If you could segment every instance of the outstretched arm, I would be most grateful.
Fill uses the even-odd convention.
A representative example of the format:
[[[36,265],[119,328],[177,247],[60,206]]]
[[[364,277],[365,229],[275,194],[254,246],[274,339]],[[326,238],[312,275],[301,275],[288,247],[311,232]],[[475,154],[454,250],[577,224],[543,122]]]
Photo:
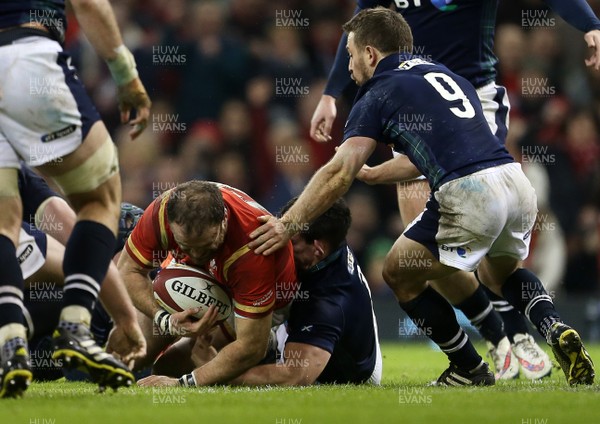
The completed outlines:
[[[340,40],[333,65],[329,75],[327,84],[323,94],[313,114],[311,121],[310,135],[315,141],[324,142],[331,140],[331,129],[337,114],[336,100],[343,92],[348,87],[353,83],[348,70],[349,60],[346,48],[347,38],[347,34],[344,33]],[[353,14],[356,14],[362,9],[358,6]]]
[[[365,165],[362,167],[356,178],[370,185],[381,184],[391,184],[408,180],[411,180],[421,175],[420,171],[417,169],[407,156],[403,155],[399,155],[376,166],[372,167]]]
[[[593,53],[585,62],[587,66],[593,66],[596,70],[600,70],[600,21],[595,15],[588,3],[584,0],[545,0],[545,3],[549,6],[570,25],[585,33],[584,39],[590,49],[593,49]]]
[[[258,363],[264,356],[267,349],[272,318],[272,314],[256,319],[235,318],[237,339],[219,351],[215,357],[204,365],[196,369],[191,373],[193,380],[192,384],[201,386],[227,382],[234,379]],[[179,385],[178,379],[157,375],[153,375],[138,381],[139,386],[175,386]],[[184,375],[185,385],[189,385],[189,381]]]
[[[133,359],[141,358],[146,355],[146,341],[137,320],[136,311],[115,265],[111,262],[105,279],[101,287],[99,297],[108,312],[113,319],[115,325],[109,337],[109,343],[111,350],[116,352],[122,359],[126,363]]]
[[[336,200],[347,192],[357,174],[376,147],[376,140],[365,137],[350,137],[337,150],[333,158],[316,172],[309,182],[296,202],[280,219],[270,216],[261,217],[264,224],[249,235],[254,240],[248,245],[258,254],[269,255],[285,245],[291,237],[327,210]]]
[[[71,0],[75,15],[83,31],[98,54],[105,60],[118,87],[119,107],[121,111],[121,123],[129,121],[131,109],[137,109],[137,117],[129,123],[134,127],[130,134],[131,138],[136,138],[147,125],[151,103],[143,85],[139,79],[135,61],[132,54],[123,44],[122,38],[113,12],[108,0]]]
[[[286,385],[290,386],[309,385],[313,384],[325,368],[331,356],[331,354],[325,350],[309,344],[289,342],[285,346],[284,355],[284,361],[281,363],[262,365],[251,368],[243,374],[229,383],[235,385],[259,386],[262,385]]]

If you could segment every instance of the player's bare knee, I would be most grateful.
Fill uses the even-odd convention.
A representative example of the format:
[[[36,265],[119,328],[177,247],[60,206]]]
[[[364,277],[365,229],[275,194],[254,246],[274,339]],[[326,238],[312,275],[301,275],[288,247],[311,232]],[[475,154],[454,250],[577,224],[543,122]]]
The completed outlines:
[[[393,259],[389,254],[384,263],[383,274],[384,280],[397,297],[398,301],[402,302],[406,302],[414,298],[426,288],[426,282],[420,278],[416,277],[410,269],[400,267],[397,256]]]
[[[392,250],[387,255],[384,262],[382,275],[384,280],[393,291],[403,286],[406,281],[406,270],[399,267],[398,255]]]

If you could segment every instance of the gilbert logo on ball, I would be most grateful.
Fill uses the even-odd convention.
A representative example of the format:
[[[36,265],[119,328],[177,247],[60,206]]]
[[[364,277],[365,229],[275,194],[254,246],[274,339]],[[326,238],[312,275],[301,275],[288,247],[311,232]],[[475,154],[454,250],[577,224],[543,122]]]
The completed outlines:
[[[215,305],[218,312],[218,320],[222,321],[227,319],[231,313],[232,306],[230,298],[225,288],[207,272],[185,265],[172,262],[167,267],[160,270],[153,282],[154,297],[161,307],[171,314],[196,307],[201,310],[193,316],[200,319],[211,305]]]

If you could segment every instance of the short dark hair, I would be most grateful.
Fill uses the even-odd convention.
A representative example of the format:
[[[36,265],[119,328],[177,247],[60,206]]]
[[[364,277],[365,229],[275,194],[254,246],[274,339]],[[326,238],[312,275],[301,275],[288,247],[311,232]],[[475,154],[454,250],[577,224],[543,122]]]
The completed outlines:
[[[315,240],[321,240],[326,241],[333,250],[341,245],[345,240],[348,231],[351,225],[351,213],[344,199],[340,198],[326,211],[311,223],[306,230],[300,231],[299,235],[304,238],[306,242],[311,242]],[[282,209],[281,216],[297,201],[298,197],[294,197]]]
[[[220,224],[223,220],[225,216],[225,206],[222,194],[219,188],[215,183],[206,181],[193,180],[178,185],[168,193],[169,199],[166,205],[167,218],[170,223],[181,225],[186,233],[194,234],[201,234],[206,228]]]
[[[368,45],[376,48],[382,53],[387,55],[396,52],[412,52],[413,44],[413,39],[411,30],[407,22],[398,12],[382,7],[368,9],[364,9],[343,25],[343,30],[347,33],[354,32],[354,42],[358,48],[362,48]]]

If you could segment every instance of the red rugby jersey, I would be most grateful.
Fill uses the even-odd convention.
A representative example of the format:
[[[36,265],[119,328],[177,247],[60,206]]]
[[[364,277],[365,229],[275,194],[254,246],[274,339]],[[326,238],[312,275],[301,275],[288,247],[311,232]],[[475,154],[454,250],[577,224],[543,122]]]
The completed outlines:
[[[263,207],[242,191],[226,185],[218,184],[226,206],[228,225],[224,242],[217,254],[210,262],[209,272],[229,289],[233,302],[235,314],[249,318],[259,318],[266,315],[273,310],[283,307],[294,297],[294,293],[287,293],[298,287],[291,242],[284,248],[269,256],[257,255],[247,246],[250,241],[249,234],[260,225],[258,217],[269,213]],[[187,255],[183,254],[175,241],[167,220],[166,209],[170,190],[157,198],[145,211],[128,239],[125,247],[131,258],[141,266],[148,268],[158,267],[169,254],[194,267]]]

